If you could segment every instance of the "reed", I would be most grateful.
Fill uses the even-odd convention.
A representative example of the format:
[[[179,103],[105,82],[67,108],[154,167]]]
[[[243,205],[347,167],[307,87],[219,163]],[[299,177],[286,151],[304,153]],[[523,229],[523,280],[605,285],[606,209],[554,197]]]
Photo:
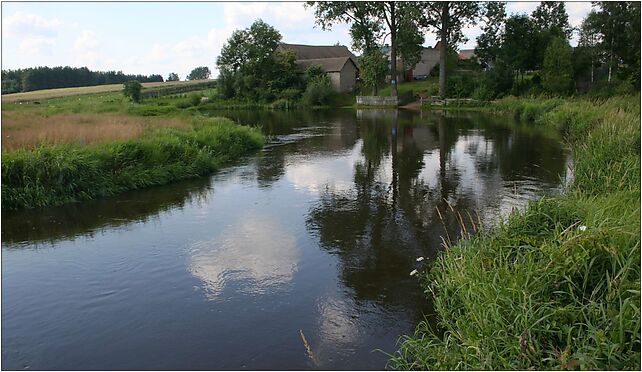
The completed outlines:
[[[413,335],[401,338],[398,351],[390,358],[390,367],[397,369],[610,369],[640,370],[640,96],[633,96],[597,101],[582,99],[519,100],[511,99],[495,103],[493,109],[502,112],[518,112],[536,125],[546,125],[564,132],[574,152],[574,182],[563,195],[533,201],[524,211],[513,213],[507,221],[485,233],[478,233],[447,248],[428,269],[420,273],[422,284],[433,298],[439,330],[431,330],[427,322],[420,323]]]
[[[262,147],[263,138],[258,130],[235,124],[227,119],[219,118],[208,119],[197,118],[189,129],[169,128],[147,129],[144,136],[92,145],[65,144],[41,145],[31,149],[20,149],[10,152],[2,152],[2,209],[35,208],[103,197],[126,191],[164,184],[177,180],[208,174],[244,154]]]

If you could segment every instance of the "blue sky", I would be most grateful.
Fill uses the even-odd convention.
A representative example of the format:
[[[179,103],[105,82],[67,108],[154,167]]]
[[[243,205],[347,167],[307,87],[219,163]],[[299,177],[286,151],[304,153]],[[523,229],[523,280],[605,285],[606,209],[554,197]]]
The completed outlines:
[[[2,68],[7,69],[40,66],[85,66],[95,70],[121,70],[126,73],[160,74],[166,77],[171,72],[177,72],[182,80],[193,67],[206,65],[216,74],[215,61],[223,44],[235,29],[248,27],[255,19],[260,18],[277,28],[282,33],[284,42],[327,45],[339,42],[349,47],[350,41],[347,25],[337,25],[329,32],[314,26],[314,14],[300,2],[292,2],[160,3],[151,2],[123,3],[42,2],[38,3],[2,2]],[[578,25],[591,8],[590,2],[570,2],[565,5],[572,25]],[[539,2],[508,2],[508,13],[529,13],[536,8]],[[480,27],[474,26],[464,30],[470,41],[458,48],[473,48]],[[427,32],[425,46],[434,45],[435,36]]]

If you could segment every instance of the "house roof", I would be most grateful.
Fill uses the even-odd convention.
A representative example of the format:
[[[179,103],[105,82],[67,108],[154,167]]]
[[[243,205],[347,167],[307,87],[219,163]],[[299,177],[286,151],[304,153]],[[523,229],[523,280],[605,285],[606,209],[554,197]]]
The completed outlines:
[[[341,71],[347,62],[350,61],[357,67],[351,57],[337,57],[333,58],[329,58],[307,59],[300,59],[295,61],[296,64],[300,71],[305,71],[310,65],[317,64],[321,66],[325,72],[337,72]]]
[[[278,48],[294,50],[298,59],[316,59],[325,58],[348,57],[355,58],[355,57],[346,46],[322,46],[308,45],[294,44],[280,43]]]

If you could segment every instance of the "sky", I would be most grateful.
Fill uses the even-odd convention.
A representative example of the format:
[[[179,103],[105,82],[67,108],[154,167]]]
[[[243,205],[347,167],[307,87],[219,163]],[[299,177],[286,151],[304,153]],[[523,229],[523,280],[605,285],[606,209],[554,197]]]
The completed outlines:
[[[182,80],[196,66],[208,66],[215,77],[217,73],[215,62],[221,48],[234,30],[249,27],[253,21],[259,18],[278,29],[284,42],[315,45],[332,45],[338,42],[350,48],[350,39],[347,25],[337,25],[327,32],[316,26],[312,9],[306,8],[302,2],[227,2],[221,3],[181,2],[2,2],[2,70],[41,66],[85,66],[93,70],[113,70],[131,74],[161,74],[165,79],[171,71],[177,73]],[[591,9],[591,2],[567,2],[566,7],[571,25],[578,26]],[[540,2],[508,2],[507,13],[531,13]],[[476,36],[480,34],[479,24],[463,30],[469,41],[459,45],[459,49],[474,48]],[[434,33],[426,33],[424,46],[433,46],[436,40]]]

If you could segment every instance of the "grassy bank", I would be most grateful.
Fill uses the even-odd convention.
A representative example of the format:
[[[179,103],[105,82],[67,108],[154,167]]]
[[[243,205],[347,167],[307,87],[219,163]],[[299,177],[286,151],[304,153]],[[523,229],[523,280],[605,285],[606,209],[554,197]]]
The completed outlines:
[[[414,335],[403,338],[398,351],[391,359],[391,367],[398,369],[640,369],[640,96],[613,98],[603,101],[580,99],[521,100],[507,99],[494,103],[490,109],[499,112],[512,112],[538,125],[556,128],[564,133],[574,152],[574,181],[565,194],[532,202],[526,210],[511,215],[506,222],[486,233],[478,235],[447,248],[421,277],[426,293],[434,298],[434,305],[439,321],[437,331],[424,322],[418,325]]]
[[[2,209],[34,208],[103,197],[130,190],[138,189],[211,173],[223,165],[252,150],[260,148],[264,142],[259,130],[237,125],[226,119],[217,118],[211,119],[197,118],[189,129],[168,128],[150,129],[142,136],[131,139],[92,145],[65,144],[40,146],[33,149],[23,149],[2,153]]]

